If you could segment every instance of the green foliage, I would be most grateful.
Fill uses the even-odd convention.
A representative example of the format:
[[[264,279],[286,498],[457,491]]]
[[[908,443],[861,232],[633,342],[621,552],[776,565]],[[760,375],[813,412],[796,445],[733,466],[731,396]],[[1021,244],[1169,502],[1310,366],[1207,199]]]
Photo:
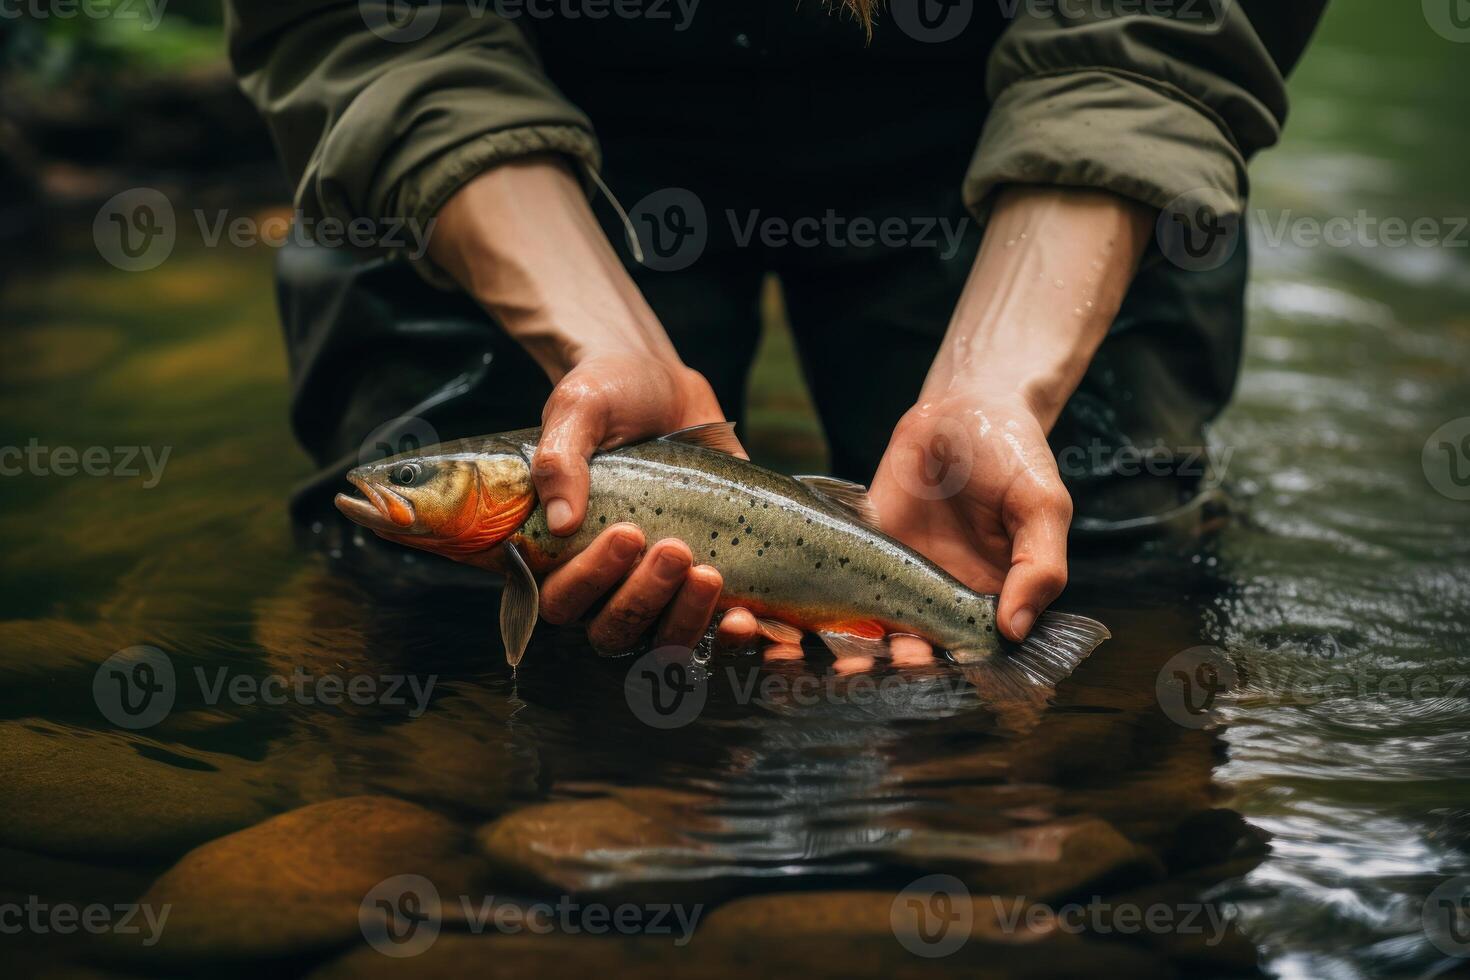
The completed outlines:
[[[117,75],[166,75],[217,62],[223,57],[218,5],[176,0],[29,0],[20,9],[28,16],[12,22],[0,47],[0,69],[47,88],[63,86],[75,82],[103,83]]]

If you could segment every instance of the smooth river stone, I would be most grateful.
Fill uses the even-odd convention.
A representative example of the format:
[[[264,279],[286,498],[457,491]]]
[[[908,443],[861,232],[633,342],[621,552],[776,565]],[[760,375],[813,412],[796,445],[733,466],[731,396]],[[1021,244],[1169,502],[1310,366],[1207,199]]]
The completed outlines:
[[[697,811],[709,801],[707,797],[665,789],[641,788],[620,791],[616,796],[560,801],[523,807],[482,827],[477,834],[479,845],[499,873],[518,883],[535,888],[550,888],[569,895],[625,888],[629,884],[678,877],[678,870],[713,862],[712,847],[682,833],[680,829],[711,830],[717,823]]]
[[[294,810],[196,848],[160,877],[139,901],[172,907],[162,940],[151,954],[166,961],[278,957],[363,940],[358,911],[367,893],[386,879],[399,875],[421,875],[434,884],[447,912],[458,906],[458,896],[481,892],[474,885],[484,861],[466,853],[467,835],[457,824],[424,808],[388,797],[353,797],[320,803]]]
[[[774,940],[797,942],[813,936],[872,937],[893,937],[893,905],[898,896],[894,891],[828,891],[824,892],[792,892],[753,896],[734,900],[712,911],[696,933],[700,939],[731,938],[756,942]],[[971,895],[970,941],[1019,945],[1029,945],[1044,941],[1065,941],[1071,938],[1048,923],[1033,931],[1022,913],[1011,928],[1007,927],[1016,899],[1004,896]]]
[[[753,977],[874,977],[927,980],[936,976],[1028,980],[1073,980],[1078,977],[1172,977],[1168,964],[1155,954],[1126,944],[1051,942],[1014,946],[969,941],[948,956],[924,959],[906,950],[892,935],[843,935],[786,933],[764,939],[747,934],[706,936],[698,929],[692,942],[679,948],[667,937],[608,937],[557,935],[474,935],[443,933],[421,954],[396,960],[363,946],[310,974],[308,980],[349,980],[402,977],[417,980],[457,979],[469,976],[493,976],[500,980],[545,980],[549,977],[593,976],[599,978],[697,977],[701,980],[748,980]]]
[[[0,722],[0,814],[0,844],[57,855],[128,861],[169,858],[197,844],[254,823],[270,815],[264,801],[271,793],[261,765],[233,757],[173,746],[159,758],[145,757],[132,737],[91,731],[34,719]],[[181,765],[165,761],[168,755],[176,757]]]
[[[973,892],[1025,897],[1038,902],[1096,885],[1126,886],[1156,880],[1163,875],[1163,864],[1154,854],[1132,843],[1104,821],[1086,818],[1017,828],[1003,833],[981,835],[913,829],[889,851],[898,859],[930,872],[951,874],[961,879]]]

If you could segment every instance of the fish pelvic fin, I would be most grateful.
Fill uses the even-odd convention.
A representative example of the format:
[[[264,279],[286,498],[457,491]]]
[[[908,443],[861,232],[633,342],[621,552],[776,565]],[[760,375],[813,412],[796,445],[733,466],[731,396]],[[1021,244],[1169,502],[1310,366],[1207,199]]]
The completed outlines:
[[[1058,683],[1066,677],[1111,634],[1103,624],[1085,616],[1055,612],[1043,612],[1022,644],[1007,644],[1008,649],[987,653],[960,648],[951,650],[966,676],[984,696],[1004,701],[1017,702],[1039,709],[1048,703]]]
[[[796,627],[774,619],[757,617],[757,634],[771,643],[800,644],[804,635],[804,631]]]

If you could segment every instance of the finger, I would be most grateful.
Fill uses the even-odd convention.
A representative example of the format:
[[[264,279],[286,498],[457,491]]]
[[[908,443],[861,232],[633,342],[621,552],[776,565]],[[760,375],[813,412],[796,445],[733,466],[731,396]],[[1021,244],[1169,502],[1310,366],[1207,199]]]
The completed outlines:
[[[804,658],[805,652],[801,645],[792,643],[776,643],[765,647],[761,652],[764,663],[770,663],[800,661]]]
[[[850,657],[837,657],[833,663],[832,669],[835,674],[844,675],[849,675],[869,672],[874,668],[876,661],[873,656],[852,656]]]
[[[690,569],[680,589],[664,614],[656,639],[657,646],[669,645],[692,649],[701,641],[713,617],[723,585],[723,579],[717,569],[707,565],[701,565]]]
[[[649,629],[682,586],[692,562],[692,555],[687,545],[676,539],[664,539],[649,549],[648,553],[593,619],[588,629],[588,637],[593,646],[601,652],[616,652],[628,649]]]
[[[599,599],[627,575],[637,563],[644,544],[644,534],[635,524],[619,523],[609,527],[595,538],[587,548],[548,575],[540,587],[540,610],[542,618],[554,624],[564,624],[578,619]]]
[[[1062,591],[1067,581],[1067,534],[1072,512],[1071,500],[1063,489],[1040,496],[1016,518],[1012,531],[1011,565],[1003,584],[997,613],[999,626],[1006,636],[1016,642],[1024,639],[1040,614]]]
[[[585,515],[590,483],[588,460],[605,436],[606,418],[601,397],[580,387],[575,389],[559,386],[548,401],[543,417],[543,431],[532,462],[532,476],[540,500],[545,508],[548,526],[553,534],[565,537],[580,527]]]
[[[726,611],[717,629],[715,643],[719,648],[732,650],[748,647],[754,643],[759,629],[756,617],[746,609],[737,607]]]
[[[908,634],[894,634],[889,637],[888,642],[891,662],[896,666],[905,667],[917,667],[932,663],[934,659],[932,646],[920,637]]]

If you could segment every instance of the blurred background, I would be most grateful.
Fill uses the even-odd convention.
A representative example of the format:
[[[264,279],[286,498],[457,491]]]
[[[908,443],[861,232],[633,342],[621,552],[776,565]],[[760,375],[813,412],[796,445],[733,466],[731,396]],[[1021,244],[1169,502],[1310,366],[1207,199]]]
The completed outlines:
[[[1464,950],[1434,931],[1426,896],[1470,894],[1470,439],[1470,124],[1470,21],[1460,0],[1336,0],[1291,84],[1293,107],[1284,143],[1255,161],[1249,228],[1254,257],[1248,361],[1237,400],[1215,431],[1242,515],[1216,542],[1166,564],[1163,576],[1105,574],[1080,594],[1108,609],[1120,642],[1078,674],[1075,740],[1044,743],[1046,798],[1062,812],[1100,814],[1149,846],[1182,800],[1237,812],[1261,850],[1215,854],[1199,888],[1229,907],[1247,952],[1226,958],[1153,951],[1173,968],[1208,976],[1268,973],[1300,977],[1465,975]],[[626,763],[610,756],[579,771],[570,749],[525,775],[527,725],[550,744],[582,745],[588,734],[521,687],[510,702],[475,700],[507,680],[461,676],[463,711],[434,740],[489,717],[495,785],[453,805],[423,774],[429,754],[378,743],[360,726],[195,706],[146,736],[104,737],[88,685],[99,660],[142,641],[188,657],[253,663],[339,662],[372,653],[361,597],[328,578],[292,545],[284,498],[309,468],[287,431],[285,366],[272,297],[273,244],[210,240],[220,218],[288,219],[289,197],[266,133],[227,72],[215,3],[172,0],[156,23],[147,5],[96,2],[87,9],[116,15],[0,19],[0,447],[83,447],[150,447],[166,465],[87,478],[50,471],[0,478],[0,802],[10,895],[56,886],[76,894],[135,895],[189,848],[287,809],[346,792],[387,792],[464,808],[466,822],[545,795],[558,768],[592,778]],[[787,470],[821,470],[823,448],[771,285],[747,442],[761,459]],[[1162,722],[1153,684],[1160,663],[1196,642],[1228,650],[1249,680],[1205,735]],[[116,196],[158,193],[170,204],[175,232],[164,251],[122,255],[96,231]],[[454,677],[458,666],[433,659],[488,626],[416,633],[395,620],[373,626]],[[706,778],[689,758],[672,767],[706,792],[737,770],[754,780],[770,745]],[[847,801],[857,769],[833,765],[798,781]],[[1329,697],[1302,681],[1327,671],[1356,679]],[[1182,851],[1158,845],[1173,874]]]

